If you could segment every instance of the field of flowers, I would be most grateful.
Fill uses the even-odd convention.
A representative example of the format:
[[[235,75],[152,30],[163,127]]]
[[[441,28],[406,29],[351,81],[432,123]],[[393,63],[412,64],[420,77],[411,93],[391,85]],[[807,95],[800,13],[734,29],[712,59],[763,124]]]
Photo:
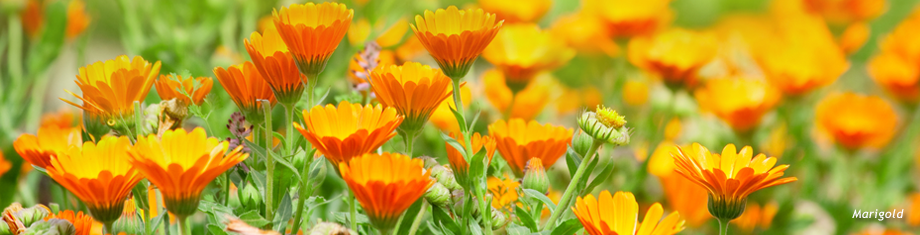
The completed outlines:
[[[500,235],[834,234],[891,235],[920,233],[920,14],[917,0],[347,0],[336,1],[270,0],[2,0],[0,10],[0,235],[178,234],[311,235],[381,234]]]

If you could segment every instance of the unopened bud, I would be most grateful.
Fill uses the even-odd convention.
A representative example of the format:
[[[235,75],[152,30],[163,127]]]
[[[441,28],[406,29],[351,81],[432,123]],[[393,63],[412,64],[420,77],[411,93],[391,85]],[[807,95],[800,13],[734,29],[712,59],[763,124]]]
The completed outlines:
[[[491,210],[491,216],[492,228],[493,230],[498,229],[506,225],[509,221],[507,215],[506,215],[500,210],[493,207],[489,207]]]
[[[452,170],[451,169],[438,165],[431,168],[431,176],[435,178],[438,182],[451,191],[454,190],[463,189],[456,180]]]
[[[8,211],[11,213],[12,217],[17,219],[26,227],[31,227],[32,224],[41,221],[49,215],[51,214],[50,209],[43,205],[39,204],[28,208],[24,208],[18,203],[14,203],[3,211]]]
[[[47,221],[38,221],[28,228],[25,232],[19,235],[71,235],[76,233],[76,229],[72,223],[66,220],[60,219],[51,219]]]
[[[346,235],[359,234],[354,231],[347,228],[339,224],[330,222],[321,222],[312,228],[309,233],[311,235]]]
[[[251,184],[247,184],[243,189],[238,191],[241,205],[247,208],[259,208],[262,202],[261,193]]]
[[[428,190],[424,195],[425,199],[430,203],[437,206],[442,207],[448,205],[451,201],[450,202],[451,195],[450,191],[440,183],[434,183]]]
[[[711,193],[708,198],[708,209],[711,215],[721,221],[729,221],[733,220],[737,218],[744,212],[746,204],[746,198],[738,200],[726,197],[714,196]]]
[[[123,232],[126,234],[139,234],[143,233],[144,225],[142,219],[138,216],[136,212],[130,213],[124,213],[118,220],[117,219],[113,225],[114,231]]]
[[[587,152],[591,146],[594,140],[592,137],[580,130],[577,130],[572,140],[572,147],[575,152],[582,156],[588,153]]]
[[[436,166],[441,165],[435,159],[429,156],[422,156],[418,158],[422,160],[426,169],[430,169]]]
[[[625,145],[629,143],[628,128],[625,127],[626,122],[625,118],[613,110],[602,106],[598,106],[595,112],[585,112],[579,117],[578,122],[580,129],[595,139],[609,143],[619,145]]]
[[[525,173],[523,178],[522,187],[526,189],[530,189],[535,190],[542,193],[547,193],[550,186],[549,180],[542,163],[542,160],[538,158],[532,158],[527,164],[524,171]]]

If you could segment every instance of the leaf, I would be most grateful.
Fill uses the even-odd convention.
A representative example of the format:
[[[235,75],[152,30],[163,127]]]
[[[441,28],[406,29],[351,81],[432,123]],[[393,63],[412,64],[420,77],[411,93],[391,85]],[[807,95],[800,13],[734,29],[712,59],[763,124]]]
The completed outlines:
[[[148,222],[151,224],[151,228],[158,228],[160,225],[164,220],[164,216],[165,216],[169,213],[161,213],[161,214],[155,217],[151,218],[152,219]]]
[[[488,159],[485,157],[486,151],[480,151],[474,155],[470,161],[469,178],[474,182],[479,182],[483,177],[486,173],[486,167]],[[478,186],[475,183],[471,186],[476,187]]]
[[[533,217],[531,216],[529,212],[518,206],[514,207],[515,214],[524,226],[530,229],[531,232],[534,232],[538,231],[537,223]]]
[[[260,192],[265,192],[265,187],[266,177],[262,172],[256,171],[250,171],[251,180],[252,182],[257,188]]]
[[[287,146],[286,147],[287,140],[286,142],[286,137],[281,134],[282,133],[276,132],[272,132],[272,134],[274,138],[278,138],[283,147],[282,149],[287,149],[291,147]]]
[[[610,163],[613,161],[607,161],[606,165],[605,165],[603,170],[597,176],[593,178],[585,189],[584,192],[592,192],[594,188],[598,186],[604,182],[612,175],[614,167],[614,164]]]
[[[256,160],[262,160],[267,158],[266,149],[260,145],[256,144],[251,141],[247,139],[243,139],[243,142],[245,146],[249,148],[252,154],[250,155],[254,155],[259,158]]]
[[[297,168],[290,162],[283,157],[275,157],[274,160],[284,166],[288,168],[293,172],[296,177],[294,181],[295,183],[299,182],[302,178],[300,173],[298,172],[301,171]]]
[[[143,181],[137,184],[136,184],[132,191],[134,198],[144,199],[148,198],[148,191],[145,183]],[[135,200],[136,207],[143,210],[148,211],[149,211],[149,204],[148,200]]]
[[[510,223],[506,229],[507,234],[510,235],[530,235],[532,231],[528,228],[512,223],[511,225]]]
[[[551,235],[567,235],[574,234],[583,228],[582,224],[580,223],[578,219],[571,219],[566,221],[565,221],[558,226],[557,225],[553,231],[552,231]]]
[[[287,222],[291,219],[293,212],[292,200],[291,199],[290,194],[285,193],[278,208],[276,210],[274,219],[273,224],[273,230],[283,233],[285,232],[284,230],[288,223]]]
[[[474,220],[470,220],[469,223],[471,223],[467,226],[470,228],[470,233],[474,235],[482,235],[483,233],[481,226],[475,221]]]
[[[464,116],[460,113],[453,107],[449,107],[451,111],[458,123],[460,128],[461,128],[461,133],[467,133],[469,129],[468,130],[467,125],[465,122]]]
[[[481,114],[482,113],[481,110],[477,110],[472,120],[469,124],[469,128],[466,130],[473,130],[473,129]]]
[[[409,234],[411,228],[411,224],[412,224],[419,213],[425,200],[424,198],[419,198],[416,202],[411,205],[404,213],[402,223],[396,227],[399,227],[399,231],[395,231],[395,234]]]
[[[314,106],[318,105],[322,105],[325,100],[328,96],[329,95],[332,88],[331,87],[326,90],[326,91],[320,98],[315,100],[315,101],[317,103],[313,104]]]
[[[578,167],[581,163],[582,159],[581,156],[570,147],[567,148],[566,157],[566,161],[567,167],[569,171],[570,177],[574,177],[574,175],[576,172]]]
[[[594,170],[596,168],[599,161],[599,158],[592,158],[588,164],[588,165],[584,170],[586,171],[583,173],[588,175],[586,176],[590,176]],[[582,177],[579,182],[570,182],[571,185],[571,183],[575,183],[579,192],[583,192],[586,187],[587,181],[589,180],[588,177]]]
[[[523,189],[523,191],[528,198],[534,198],[545,204],[547,209],[549,209],[550,213],[554,213],[555,208],[556,206],[554,202],[545,195],[544,194],[532,189]]]
[[[224,235],[229,234],[226,232],[218,226],[214,224],[208,224],[207,228],[208,228],[210,234],[220,235]]]
[[[461,229],[459,224],[448,214],[441,208],[437,206],[432,206],[432,216],[434,221],[439,223],[443,227],[452,232],[451,234],[460,234]],[[447,234],[447,232],[444,233]]]
[[[333,216],[333,221],[345,225],[349,224],[350,213],[348,212],[335,212]],[[355,218],[356,224],[368,224],[370,223],[369,219],[366,215],[359,213],[357,213]]]
[[[428,230],[434,235],[444,235],[444,233],[440,230],[444,228],[438,225],[436,229],[434,225],[433,225],[431,221],[427,221],[426,223],[428,227]]]
[[[312,183],[312,192],[316,192],[317,189],[321,186],[325,179],[327,174],[327,170],[326,159],[323,157],[321,157],[316,159],[311,163],[309,171],[309,175],[310,179],[308,180],[311,185]]]
[[[270,222],[259,214],[259,210],[252,210],[239,215],[238,218],[247,224],[252,226],[255,227],[262,227],[270,223]]]
[[[439,132],[441,139],[446,142],[456,150],[461,153],[461,154],[464,158],[464,159],[468,160],[468,157],[466,153],[465,149],[462,144],[460,144],[457,140],[442,132]],[[462,134],[460,133],[455,133],[458,134]]]

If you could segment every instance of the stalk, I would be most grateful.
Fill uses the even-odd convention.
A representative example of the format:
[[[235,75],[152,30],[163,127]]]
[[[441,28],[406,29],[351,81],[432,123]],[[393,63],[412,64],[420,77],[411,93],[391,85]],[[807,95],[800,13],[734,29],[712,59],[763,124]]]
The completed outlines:
[[[722,235],[728,235],[728,225],[730,221],[730,220],[724,222],[723,223],[721,219],[717,219],[717,222],[718,220],[720,226],[720,230],[719,234]]]
[[[299,230],[302,223],[303,215],[305,208],[306,201],[312,194],[312,183],[309,179],[309,174],[310,166],[312,165],[313,157],[308,154],[312,151],[312,147],[309,141],[307,141],[307,145],[304,152],[306,153],[304,166],[301,172],[301,182],[300,193],[298,201],[298,205],[294,215],[294,224],[291,231],[295,233]],[[315,82],[310,82],[306,84],[307,89],[306,93],[308,101],[308,105],[307,110],[311,109],[315,105],[314,98]],[[292,126],[293,128],[293,106],[288,116],[291,117],[291,123],[289,123],[288,138],[292,139],[293,133]],[[315,80],[316,75],[311,77]],[[354,227],[353,230],[357,231]],[[291,144],[293,150],[293,144]]]
[[[262,104],[261,106],[263,110],[265,119],[264,123],[265,125],[264,133],[265,139],[265,146],[267,158],[266,167],[267,171],[266,176],[266,190],[265,194],[266,210],[266,219],[269,221],[273,221],[273,187],[274,165],[273,155],[271,154],[273,141],[272,136],[271,106],[268,100],[261,100]]]
[[[425,214],[427,209],[428,204],[424,199],[422,202],[421,209],[418,214],[413,221],[412,226],[411,224],[409,235],[415,235],[420,225],[422,218]]]
[[[188,224],[187,218],[177,218],[180,229],[179,233],[181,234],[179,235],[191,235],[191,233],[189,229]]]
[[[105,231],[110,234],[114,234],[113,227],[113,225],[114,221],[110,222],[104,223],[104,231]]]
[[[294,130],[293,126],[294,120],[294,103],[289,105],[283,105],[287,122],[285,123],[286,127],[285,145],[288,150],[288,152],[292,157],[295,153],[296,149],[294,145]]]
[[[603,142],[595,139],[576,171],[576,172],[569,184],[551,216],[547,221],[542,230],[547,231],[553,228],[556,220],[562,215],[573,197],[576,188],[584,175],[589,164],[593,159],[597,151]]]
[[[350,218],[349,223],[350,221],[350,228],[355,231],[358,231],[356,221],[356,207],[355,203],[356,203],[354,194],[350,192],[349,197],[350,197],[349,204],[349,208]]]

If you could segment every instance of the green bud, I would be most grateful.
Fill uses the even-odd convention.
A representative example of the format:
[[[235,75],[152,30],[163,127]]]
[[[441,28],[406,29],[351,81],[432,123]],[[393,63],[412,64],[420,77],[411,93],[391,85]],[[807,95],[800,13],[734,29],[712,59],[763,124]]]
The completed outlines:
[[[426,169],[430,169],[436,166],[439,166],[440,164],[438,161],[433,158],[429,156],[422,156],[418,158],[423,160],[422,161],[424,162],[424,166]]]
[[[547,193],[550,186],[550,182],[543,166],[541,159],[534,158],[529,160],[524,170],[525,173],[522,181],[522,187],[526,189],[530,189],[535,190],[542,193]]]
[[[343,226],[339,224],[330,222],[320,222],[309,231],[309,235],[357,235],[358,233]]]
[[[746,204],[746,198],[741,198],[740,200],[731,198],[725,198],[718,196],[713,196],[711,193],[708,198],[708,209],[711,215],[721,221],[730,221],[737,218],[744,212]]]
[[[431,168],[431,176],[435,178],[438,182],[451,191],[454,190],[462,189],[462,187],[456,180],[452,170],[451,169],[438,165]]]
[[[450,191],[440,183],[434,183],[428,190],[424,195],[425,199],[430,203],[437,206],[442,207],[447,205],[452,202],[450,201],[451,195]]]
[[[572,140],[572,147],[575,152],[582,156],[584,156],[590,148],[594,140],[592,137],[582,131],[578,130],[575,134]]]
[[[251,184],[247,184],[243,189],[238,191],[240,203],[247,208],[259,208],[262,202],[261,193]]]
[[[599,106],[595,112],[584,112],[578,119],[578,123],[581,130],[595,139],[598,140],[617,145],[625,145],[629,143],[629,137],[628,128],[625,127],[626,121],[624,117],[619,115],[617,112],[602,106]]]
[[[14,217],[18,219],[26,227],[30,227],[34,223],[41,221],[51,213],[49,209],[43,205],[39,204],[28,208],[21,209],[12,213]],[[11,207],[17,206],[22,207],[18,205],[11,205]]]
[[[40,221],[35,223],[27,229],[24,233],[19,235],[73,235],[76,233],[76,229],[73,224],[66,220],[58,219],[51,219],[47,221]]]
[[[144,225],[142,219],[138,216],[136,212],[134,213],[125,213],[117,220],[113,224],[113,230],[119,232],[124,232],[127,234],[139,234],[143,233]]]
[[[492,229],[495,230],[500,228],[504,226],[509,222],[508,217],[507,215],[506,215],[500,210],[490,206],[491,210],[491,215]]]

